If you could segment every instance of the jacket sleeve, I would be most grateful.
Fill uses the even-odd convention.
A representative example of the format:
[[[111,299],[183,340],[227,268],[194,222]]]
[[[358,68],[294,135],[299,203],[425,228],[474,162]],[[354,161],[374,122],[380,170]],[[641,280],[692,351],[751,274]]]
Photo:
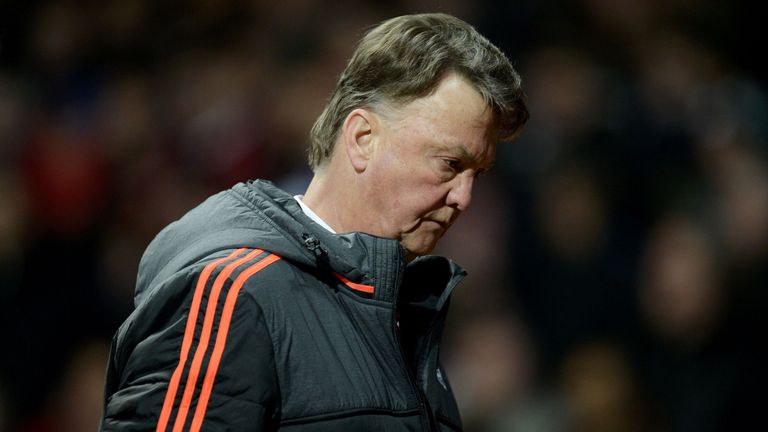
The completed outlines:
[[[280,397],[275,368],[273,345],[262,307],[243,289],[243,285],[253,283],[253,272],[247,272],[266,258],[261,254],[257,259],[241,262],[234,271],[227,271],[234,263],[211,263],[202,270],[171,281],[134,311],[115,336],[107,372],[104,413],[101,423],[101,431],[268,431],[277,429],[280,415]]]

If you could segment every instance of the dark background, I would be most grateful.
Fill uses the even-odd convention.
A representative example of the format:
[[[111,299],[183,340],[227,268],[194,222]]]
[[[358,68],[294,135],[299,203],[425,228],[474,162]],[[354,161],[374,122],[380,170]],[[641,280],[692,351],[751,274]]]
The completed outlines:
[[[445,1],[122,1],[0,2],[0,431],[95,431],[100,413],[104,365],[111,336],[131,310],[136,268],[143,249],[159,230],[210,194],[246,179],[265,178],[300,194],[311,176],[304,160],[308,132],[363,31],[385,18],[409,12],[445,11],[469,21],[507,53],[523,77],[532,117],[520,140],[500,146],[495,171],[481,180],[470,208],[437,251],[463,264],[471,274],[454,296],[443,358],[469,431],[722,431],[759,429],[766,403],[765,343],[768,236],[768,114],[763,18],[748,1],[649,0]]]

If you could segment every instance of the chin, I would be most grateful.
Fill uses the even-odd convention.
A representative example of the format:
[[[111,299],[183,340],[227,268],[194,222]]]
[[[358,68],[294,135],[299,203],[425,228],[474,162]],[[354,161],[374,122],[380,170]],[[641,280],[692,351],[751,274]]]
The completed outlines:
[[[405,237],[400,241],[409,256],[413,257],[427,255],[433,251],[436,246],[438,241],[442,236],[442,232],[438,231],[433,231],[429,232],[421,232],[416,236]]]
[[[430,254],[435,248],[435,244],[431,244],[429,245],[420,245],[416,247],[411,247],[404,245],[407,255],[415,258],[416,257]]]

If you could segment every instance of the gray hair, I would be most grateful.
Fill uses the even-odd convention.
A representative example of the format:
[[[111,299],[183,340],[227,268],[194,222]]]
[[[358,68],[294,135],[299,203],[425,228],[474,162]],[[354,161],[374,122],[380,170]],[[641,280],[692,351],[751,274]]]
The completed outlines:
[[[387,20],[367,32],[358,45],[341,77],[326,107],[316,121],[310,132],[311,143],[308,152],[308,162],[314,170],[330,158],[341,127],[347,115],[354,109],[363,107],[374,108],[393,103],[405,104],[430,94],[448,73],[456,73],[471,82],[493,110],[498,127],[500,140],[510,140],[517,135],[528,118],[528,113],[520,77],[502,52],[466,22],[446,14],[435,13],[401,16]]]

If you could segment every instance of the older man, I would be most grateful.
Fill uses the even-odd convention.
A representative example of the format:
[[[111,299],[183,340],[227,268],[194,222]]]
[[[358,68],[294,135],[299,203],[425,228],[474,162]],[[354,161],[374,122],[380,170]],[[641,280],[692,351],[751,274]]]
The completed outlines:
[[[136,309],[114,337],[108,370],[102,431],[295,430],[332,431],[461,430],[461,422],[446,375],[439,365],[438,346],[450,294],[465,272],[446,258],[426,256],[470,202],[474,179],[492,166],[497,140],[515,137],[528,117],[519,78],[506,57],[467,23],[442,13],[398,17],[381,23],[363,37],[326,108],[313,127],[309,159],[315,175],[304,196],[292,197],[264,180],[241,184],[215,195],[163,230],[149,246],[140,265],[135,302]]]

